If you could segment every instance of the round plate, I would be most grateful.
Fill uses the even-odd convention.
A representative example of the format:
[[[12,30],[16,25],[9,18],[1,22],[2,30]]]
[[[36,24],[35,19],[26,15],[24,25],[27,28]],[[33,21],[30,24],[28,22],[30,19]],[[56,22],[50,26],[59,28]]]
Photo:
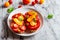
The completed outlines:
[[[43,22],[43,18],[41,14],[36,10],[31,8],[19,8],[10,13],[9,18],[8,16],[7,22],[9,29],[14,33],[21,36],[29,36],[37,34],[40,30],[41,26],[42,28]],[[25,14],[25,13],[29,11],[30,10],[32,10],[37,12],[39,16],[41,24],[41,25],[35,32],[31,33],[27,34],[29,33],[24,33],[22,34],[16,33],[13,31],[12,30],[10,26],[10,20],[11,20],[13,15],[19,13]]]

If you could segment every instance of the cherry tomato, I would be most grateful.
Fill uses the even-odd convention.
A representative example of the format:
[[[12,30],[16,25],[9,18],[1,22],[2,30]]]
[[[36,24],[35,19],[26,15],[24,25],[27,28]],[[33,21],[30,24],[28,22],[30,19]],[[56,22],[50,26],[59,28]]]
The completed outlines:
[[[11,4],[13,3],[12,0],[7,1]]]
[[[36,4],[34,0],[32,3],[33,6]]]
[[[35,0],[36,3],[38,3],[38,0]]]
[[[29,4],[30,2],[30,0],[23,0],[23,4]]]
[[[43,4],[44,2],[44,0],[40,0],[40,4]]]
[[[11,6],[10,5],[9,2],[5,2],[4,6],[7,7]]]

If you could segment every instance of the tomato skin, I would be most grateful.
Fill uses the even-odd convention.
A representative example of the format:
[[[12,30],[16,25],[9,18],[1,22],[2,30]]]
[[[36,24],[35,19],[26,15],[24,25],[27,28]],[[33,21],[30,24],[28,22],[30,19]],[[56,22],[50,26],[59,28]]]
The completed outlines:
[[[7,1],[11,4],[13,3],[12,0]]]
[[[35,0],[36,3],[38,3],[38,0]]]
[[[40,21],[37,21],[37,24],[34,26],[29,25],[28,27],[30,30],[34,30],[38,29],[40,25]]]
[[[36,4],[34,0],[32,3],[33,6]]]

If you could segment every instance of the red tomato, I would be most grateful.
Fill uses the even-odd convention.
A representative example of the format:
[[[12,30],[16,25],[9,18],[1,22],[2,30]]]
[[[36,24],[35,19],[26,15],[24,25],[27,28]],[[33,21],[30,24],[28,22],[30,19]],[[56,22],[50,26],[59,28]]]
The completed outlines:
[[[18,32],[23,33],[26,29],[25,25],[24,27],[23,25],[20,30],[19,27],[21,27],[13,22],[11,22],[10,25],[11,27],[14,32]]]
[[[18,28],[18,25],[16,24],[14,24],[14,28]]]
[[[14,15],[13,14],[12,19],[14,18],[18,18],[21,14],[19,13]]]
[[[39,19],[37,14],[36,19],[37,22]]]
[[[36,3],[38,3],[38,0],[35,0]]]
[[[13,28],[14,24],[14,22],[11,22],[10,25],[11,28]]]
[[[29,25],[28,27],[30,30],[34,30],[38,29],[40,25],[40,21],[38,20],[36,25],[34,26]]]
[[[18,29],[11,29],[15,32],[18,32]]]
[[[12,4],[13,3],[12,0],[9,0],[9,3]]]
[[[13,22],[11,22],[10,25],[11,28],[14,29],[18,28],[19,25],[18,25]]]
[[[20,29],[23,31],[27,30],[26,29],[25,25],[24,27],[23,25]]]
[[[32,3],[33,7],[36,3],[34,0]]]
[[[23,0],[23,4],[29,4],[30,2],[30,0]]]
[[[16,29],[11,29],[15,32],[20,33],[24,33],[25,31],[18,29],[20,30]]]
[[[24,33],[26,31],[20,30],[20,33]]]

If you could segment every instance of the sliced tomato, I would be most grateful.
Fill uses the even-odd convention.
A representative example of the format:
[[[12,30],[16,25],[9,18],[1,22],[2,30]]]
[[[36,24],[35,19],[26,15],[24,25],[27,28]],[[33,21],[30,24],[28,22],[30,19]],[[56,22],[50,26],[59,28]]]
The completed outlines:
[[[30,30],[34,30],[38,29],[40,25],[40,21],[37,21],[37,24],[34,26],[29,25],[28,27]]]
[[[26,29],[25,25],[24,27],[23,25],[20,29],[23,31],[27,30]]]
[[[18,25],[13,22],[12,23],[11,21],[10,26],[12,29],[16,28],[14,29],[18,28],[19,25]]]
[[[20,33],[24,33],[26,31],[20,30]]]
[[[25,31],[18,29],[20,30],[16,29],[11,29],[15,32],[20,33],[24,33]]]
[[[15,24],[14,23],[14,28],[18,28],[19,25]]]
[[[11,22],[10,25],[11,28],[13,28],[14,24],[14,22]]]
[[[18,32],[18,29],[11,29],[15,32]]]

